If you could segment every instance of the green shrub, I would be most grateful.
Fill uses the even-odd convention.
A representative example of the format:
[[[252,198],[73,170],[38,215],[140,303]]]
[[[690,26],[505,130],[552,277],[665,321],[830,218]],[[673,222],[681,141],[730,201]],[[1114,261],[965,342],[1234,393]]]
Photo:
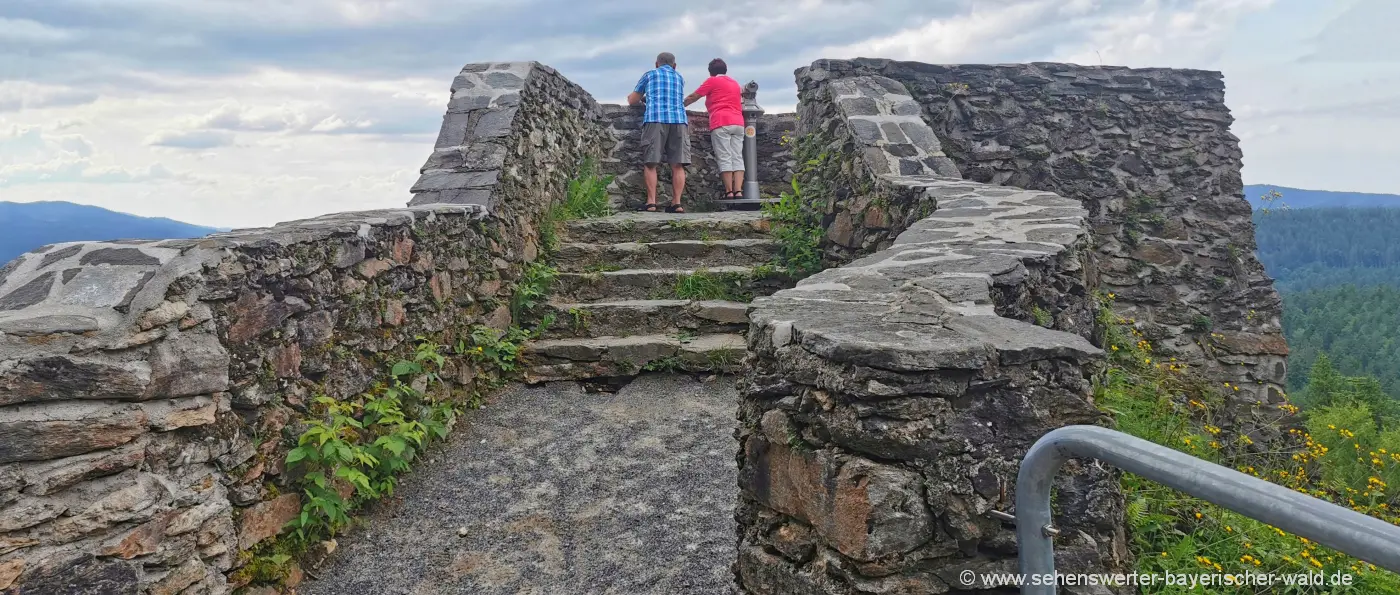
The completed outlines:
[[[428,389],[442,382],[439,373],[446,359],[438,346],[423,342],[410,359],[400,360],[393,365],[388,382],[376,384],[370,391],[354,399],[341,401],[325,396],[315,397],[312,412],[317,415],[309,419],[296,447],[287,452],[286,462],[289,468],[302,470],[301,486],[306,499],[302,512],[290,524],[298,541],[305,543],[333,536],[350,523],[349,513],[361,503],[392,495],[399,474],[405,472],[429,438],[445,438],[457,412],[452,403],[435,400],[413,386],[417,380]]]

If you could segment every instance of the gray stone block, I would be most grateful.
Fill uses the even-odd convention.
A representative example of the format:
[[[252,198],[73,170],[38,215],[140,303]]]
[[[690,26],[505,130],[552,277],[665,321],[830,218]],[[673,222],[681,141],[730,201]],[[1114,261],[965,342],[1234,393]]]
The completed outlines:
[[[9,293],[0,299],[0,311],[22,309],[39,303],[47,299],[53,285],[55,274],[49,271],[33,279]]]
[[[880,129],[883,133],[886,140],[891,143],[898,144],[908,144],[910,141],[901,130],[901,126],[897,123],[893,122],[879,122]]]
[[[28,318],[15,319],[0,321],[0,333],[24,336],[44,335],[58,333],[82,333],[101,329],[98,319],[92,317],[77,315],[45,315]]]
[[[861,118],[851,118],[848,122],[851,131],[859,143],[869,145],[874,145],[884,140],[884,138],[878,125],[872,120]]]
[[[876,116],[880,115],[880,111],[875,100],[869,97],[852,97],[839,100],[839,104],[841,108],[847,116]]]
[[[409,204],[415,206],[436,204],[482,205],[488,207],[493,206],[493,190],[488,188],[478,188],[476,189],[450,189],[439,191],[426,192],[416,195]]]
[[[898,127],[908,141],[921,149],[924,153],[930,153],[941,151],[941,144],[933,130],[926,125],[912,122],[899,122]]]
[[[494,185],[499,177],[499,171],[487,171],[483,172],[463,172],[453,173],[443,172],[423,174],[409,191],[414,193],[464,188],[485,188]]]
[[[100,248],[87,252],[80,260],[80,264],[87,265],[107,264],[112,265],[161,265],[160,259],[145,253],[135,248]]]
[[[153,349],[150,361],[151,371],[151,382],[147,392],[147,398],[169,398],[211,394],[227,390],[229,386],[229,355],[217,338],[208,333],[180,333],[161,342]]]
[[[445,115],[435,147],[439,149],[459,146],[465,144],[468,136],[468,130],[470,123],[470,115],[466,113],[449,113]]]
[[[480,171],[499,170],[504,164],[508,152],[503,145],[488,141],[478,140],[466,149],[461,167],[474,171]]]
[[[64,248],[44,254],[43,258],[38,268],[41,269],[46,268],[53,263],[78,254],[83,249],[81,244],[68,246]]]
[[[507,107],[505,108],[495,108],[481,113],[480,117],[472,133],[472,138],[498,138],[510,135],[519,107]]]
[[[83,269],[59,289],[57,302],[64,305],[83,306],[98,308],[111,308],[126,304],[144,285],[151,277],[152,271],[143,268],[127,267],[91,267]]]
[[[468,90],[466,91],[460,91],[454,94],[448,105],[448,113],[465,113],[489,107],[491,99],[491,95]]]

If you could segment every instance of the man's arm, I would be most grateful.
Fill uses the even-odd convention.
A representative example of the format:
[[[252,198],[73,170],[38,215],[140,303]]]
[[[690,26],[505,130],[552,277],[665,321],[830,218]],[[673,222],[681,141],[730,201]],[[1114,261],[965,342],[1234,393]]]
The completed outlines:
[[[643,101],[646,84],[651,73],[650,70],[642,77],[634,88],[634,91],[627,96],[628,105],[633,106],[641,104]]]

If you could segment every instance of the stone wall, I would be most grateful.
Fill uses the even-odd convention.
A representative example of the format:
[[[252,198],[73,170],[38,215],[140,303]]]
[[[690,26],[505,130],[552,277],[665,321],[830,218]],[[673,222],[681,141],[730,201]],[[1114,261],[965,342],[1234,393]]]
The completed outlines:
[[[1242,196],[1241,155],[1236,137],[1228,131],[1233,118],[1224,103],[1224,84],[1220,73],[1190,70],[1089,67],[1064,64],[978,65],[945,66],[871,59],[821,60],[797,72],[800,87],[806,89],[829,79],[874,74],[902,82],[917,101],[947,153],[968,180],[1052,192],[1079,200],[1088,211],[1094,243],[1093,284],[1099,291],[1116,294],[1118,313],[1131,320],[1159,348],[1194,365],[1214,381],[1240,386],[1240,401],[1281,401],[1287,348],[1280,330],[1281,301],[1257,259],[1249,206]]]
[[[602,105],[603,120],[610,130],[614,144],[602,166],[603,173],[616,176],[611,192],[615,204],[622,208],[634,208],[644,203],[646,195],[642,177],[642,165],[639,144],[643,108],[638,106]],[[763,114],[755,127],[758,156],[760,190],[763,195],[776,197],[787,189],[793,176],[794,164],[787,141],[796,128],[797,120],[795,114]],[[712,210],[716,207],[712,201],[723,196],[724,189],[712,148],[707,112],[689,111],[688,115],[692,150],[692,163],[688,170],[684,201],[696,211]],[[659,172],[658,203],[665,204],[670,201],[671,191],[669,167],[662,167]]]
[[[283,463],[318,395],[348,399],[384,379],[391,363],[414,348],[420,335],[448,345],[478,325],[505,328],[512,323],[507,305],[513,280],[538,251],[537,224],[585,156],[601,156],[600,127],[589,115],[588,95],[546,67],[530,64],[468,65],[457,79],[440,140],[407,209],[348,213],[189,240],[73,243],[40,248],[0,270],[0,592],[30,595],[69,593],[224,593],[240,583],[241,553],[276,535],[301,508],[299,492]],[[477,387],[478,371],[457,360],[450,372],[456,398]]]
[[[821,84],[811,84],[801,90],[795,145],[796,158],[805,165],[796,173],[804,204],[813,211],[825,233],[825,251],[829,262],[846,262],[857,256],[888,248],[899,233],[932,212],[937,203],[939,188],[921,182],[939,177],[961,179],[956,166],[942,152],[939,141],[919,116],[919,107],[898,82],[881,77],[855,77]]]
[[[794,288],[755,300],[750,310],[749,357],[741,384],[737,579],[743,591],[752,594],[963,593],[989,588],[962,581],[961,572],[1015,572],[1014,530],[986,513],[1012,510],[1016,470],[1027,448],[1044,433],[1065,425],[1107,422],[1092,401],[1089,377],[1103,354],[1088,341],[1092,309],[1085,263],[1090,246],[1086,212],[1076,201],[1048,193],[960,180],[903,85],[882,77],[864,76],[804,84],[801,111],[805,149],[817,152],[821,173],[800,177],[814,184],[826,176],[816,207],[831,224],[826,237],[846,255],[886,249],[807,278]],[[1099,466],[1070,464],[1059,480],[1057,557],[1062,567],[1081,572],[1124,569],[1127,557],[1117,476]]]

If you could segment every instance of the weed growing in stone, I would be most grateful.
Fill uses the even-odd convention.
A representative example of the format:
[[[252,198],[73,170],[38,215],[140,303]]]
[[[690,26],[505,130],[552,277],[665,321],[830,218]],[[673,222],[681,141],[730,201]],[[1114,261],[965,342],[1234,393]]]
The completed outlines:
[[[569,181],[564,201],[555,207],[555,219],[561,221],[602,217],[612,214],[607,187],[613,182],[613,176],[601,176],[593,159],[585,159],[580,165],[574,178]]]
[[[727,300],[743,302],[751,301],[751,294],[743,289],[749,276],[737,274],[714,274],[705,269],[700,269],[692,273],[679,276],[674,287],[674,296],[679,299],[702,300]]]
[[[593,159],[585,159],[580,165],[574,178],[569,181],[564,200],[553,207],[546,213],[540,227],[541,244],[545,253],[552,253],[558,250],[558,227],[565,221],[609,216],[612,212],[607,189],[615,177],[601,175]]]
[[[650,361],[641,367],[643,371],[654,372],[674,372],[682,370],[684,368],[682,360],[677,356],[674,355]]]
[[[776,202],[764,203],[762,209],[772,222],[772,234],[779,244],[775,263],[784,269],[794,278],[802,278],[817,272],[823,268],[820,244],[824,233],[820,223],[819,215],[812,209],[805,206],[799,180],[795,176],[791,183],[791,191],[783,193]]]
[[[718,372],[722,372],[730,369],[739,360],[732,351],[722,349],[709,352],[706,355],[710,368]]]
[[[597,264],[590,265],[584,269],[584,273],[590,273],[613,272],[623,270],[623,266],[613,263],[599,263]]]
[[[1036,325],[1049,328],[1053,325],[1053,319],[1050,313],[1039,306],[1034,306],[1032,312],[1032,313]]]
[[[567,313],[569,314],[572,324],[572,329],[577,332],[583,331],[589,328],[590,320],[589,322],[590,315],[589,311],[576,308],[570,308]]]
[[[510,305],[512,317],[518,321],[534,314],[539,307],[547,300],[552,285],[558,274],[557,270],[543,261],[535,261],[526,266],[520,279],[515,286]]]

